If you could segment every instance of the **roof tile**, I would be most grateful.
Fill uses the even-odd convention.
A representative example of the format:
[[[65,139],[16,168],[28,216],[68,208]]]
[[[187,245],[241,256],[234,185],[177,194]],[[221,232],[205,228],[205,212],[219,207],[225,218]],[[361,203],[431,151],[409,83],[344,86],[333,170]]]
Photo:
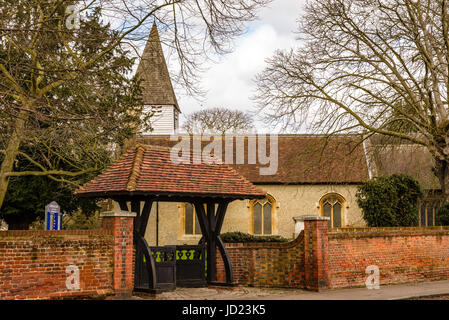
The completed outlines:
[[[224,164],[188,164],[184,163],[178,164],[171,162],[170,155],[170,149],[151,146],[137,145],[93,180],[76,190],[76,194],[83,195],[105,195],[112,192],[126,194],[132,192],[151,194],[167,193],[183,195],[198,194],[213,196],[251,198],[264,196],[265,192],[259,189],[232,168]]]
[[[246,163],[229,165],[251,182],[257,184],[323,184],[360,183],[369,179],[366,156],[359,136],[341,135],[326,138],[318,135],[278,135],[278,168],[276,173],[272,175],[261,175],[259,169],[269,165],[253,164],[248,164],[248,145],[247,138],[245,138],[244,159]],[[178,141],[170,141],[170,136],[149,136],[136,140],[141,143],[169,147],[173,147]],[[233,159],[236,160],[236,149],[234,140]],[[269,141],[267,137],[267,154],[270,154]],[[202,148],[211,142],[209,141],[202,141]],[[223,158],[225,153],[225,147],[223,141]],[[192,139],[199,139],[197,136]]]

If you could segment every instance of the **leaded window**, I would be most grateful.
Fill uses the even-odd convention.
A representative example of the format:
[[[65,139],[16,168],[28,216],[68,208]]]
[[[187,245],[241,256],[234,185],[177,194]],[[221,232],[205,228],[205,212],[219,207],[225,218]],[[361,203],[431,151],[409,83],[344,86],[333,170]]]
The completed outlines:
[[[189,203],[185,203],[184,218],[184,233],[187,235],[200,235],[202,234],[196,214],[195,209],[193,205]]]
[[[259,200],[253,200],[252,205],[252,233],[255,235],[269,235],[273,233],[273,210],[274,200],[266,198]]]
[[[329,217],[328,226],[330,228],[337,228],[343,226],[343,211],[344,199],[340,196],[335,194],[331,194],[324,197],[321,201],[321,207],[322,213],[321,211],[322,216]]]

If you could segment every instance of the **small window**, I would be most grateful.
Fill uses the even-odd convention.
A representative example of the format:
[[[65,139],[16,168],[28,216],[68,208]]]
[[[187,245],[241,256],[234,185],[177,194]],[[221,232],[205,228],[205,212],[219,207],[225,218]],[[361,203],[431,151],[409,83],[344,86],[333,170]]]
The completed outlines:
[[[273,234],[273,217],[274,199],[268,197],[260,200],[254,200],[251,202],[252,222],[252,234],[257,235],[269,235]]]
[[[196,214],[195,209],[193,205],[189,203],[185,203],[184,206],[184,234],[187,235],[200,235],[202,234]]]
[[[344,198],[339,195],[335,194],[331,194],[323,197],[320,203],[321,211],[321,215],[325,217],[329,217],[328,228],[338,228],[343,226],[343,216]]]
[[[439,199],[427,199],[423,201],[422,201],[420,206],[419,209],[419,225],[424,227],[429,226],[435,226],[435,222],[436,214],[441,204],[441,200]]]

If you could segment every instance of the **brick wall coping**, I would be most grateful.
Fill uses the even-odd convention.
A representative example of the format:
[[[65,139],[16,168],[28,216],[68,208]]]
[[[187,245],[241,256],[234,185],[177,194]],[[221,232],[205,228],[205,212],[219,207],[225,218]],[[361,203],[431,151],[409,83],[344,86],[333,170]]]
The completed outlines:
[[[330,229],[330,232],[328,233],[329,239],[342,239],[359,238],[382,237],[414,236],[434,236],[449,235],[449,227],[428,227],[424,228],[416,227],[412,227],[408,228],[351,228],[347,230],[336,230]]]
[[[51,231],[43,230],[14,230],[0,231],[0,238],[23,237],[55,237],[78,236],[97,236],[112,235],[112,231],[105,229],[93,229],[89,230],[49,230]]]
[[[136,217],[137,214],[135,212],[121,211],[106,211],[100,213],[100,217]]]
[[[432,227],[353,227],[333,228],[329,228],[329,232],[362,232],[383,231],[389,231],[410,230],[449,230],[449,226],[434,226]]]
[[[304,237],[304,231],[301,231],[297,238],[291,241],[287,242],[262,242],[230,243],[225,243],[226,248],[233,248],[252,249],[265,248],[270,249],[268,248],[275,249],[286,249],[291,248],[296,246],[303,241]]]

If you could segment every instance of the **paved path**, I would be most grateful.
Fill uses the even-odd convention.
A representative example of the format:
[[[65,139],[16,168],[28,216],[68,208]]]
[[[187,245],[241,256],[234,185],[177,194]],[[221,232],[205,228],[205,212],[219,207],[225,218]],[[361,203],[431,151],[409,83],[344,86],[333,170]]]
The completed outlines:
[[[407,299],[433,295],[449,295],[449,281],[435,281],[433,282],[427,282],[397,285],[388,285],[382,286],[377,290],[368,290],[367,288],[339,289],[326,290],[321,292],[312,292],[303,290],[293,289],[256,288],[248,287],[236,287],[232,288],[220,287],[196,288],[179,288],[171,292],[165,292],[155,296],[139,294],[132,298],[137,299],[168,300],[386,300]]]

